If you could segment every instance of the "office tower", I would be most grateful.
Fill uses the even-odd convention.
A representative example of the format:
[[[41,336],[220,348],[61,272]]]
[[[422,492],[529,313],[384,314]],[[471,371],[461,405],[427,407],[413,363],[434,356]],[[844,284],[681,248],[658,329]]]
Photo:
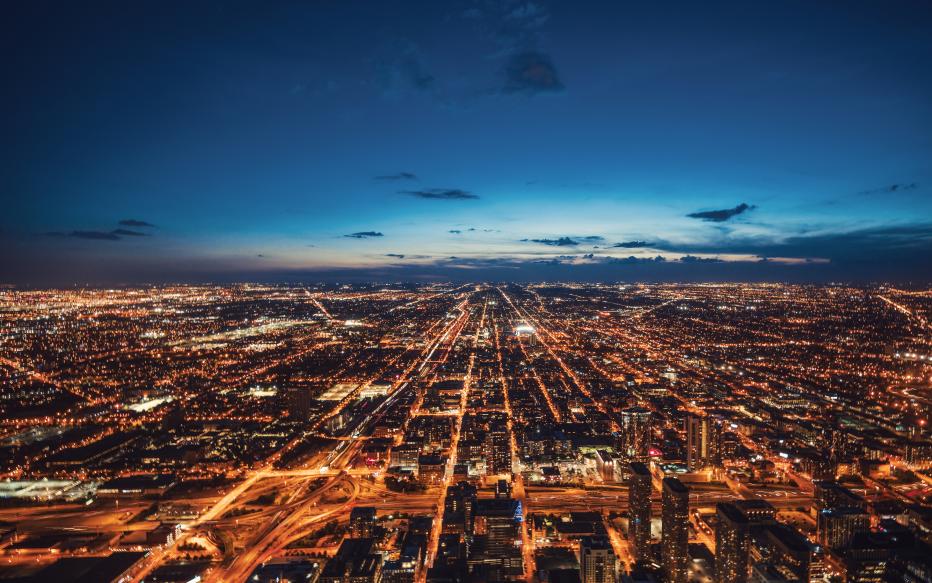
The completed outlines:
[[[814,489],[813,498],[813,502],[816,512],[826,509],[843,507],[850,508],[857,508],[862,510],[866,510],[866,503],[863,498],[849,489],[831,480],[813,482]]]
[[[746,583],[748,579],[748,550],[749,522],[746,516],[736,505],[729,503],[718,503],[717,510],[715,577],[716,583]]]
[[[770,503],[765,500],[759,499],[746,499],[744,500],[736,500],[730,504],[737,507],[744,515],[749,524],[754,525],[775,524],[777,512],[775,507]]]
[[[487,435],[487,445],[489,453],[489,457],[488,461],[489,467],[488,473],[493,474],[510,474],[512,471],[512,455],[510,435],[508,431],[507,426],[503,423],[496,423],[491,426]]]
[[[820,544],[831,549],[842,549],[848,546],[858,533],[864,533],[870,531],[870,516],[864,511],[857,508],[847,507],[840,507],[836,508],[829,508],[821,511],[818,518],[818,539]]]
[[[374,532],[376,524],[376,507],[364,507],[360,506],[352,509],[350,515],[349,526],[349,530],[352,537],[357,538],[370,537],[375,536]]]
[[[603,536],[587,536],[580,539],[579,548],[580,578],[583,583],[614,583],[616,579],[616,558],[612,547],[607,537]]]
[[[650,472],[646,464],[639,462],[632,462],[630,466],[629,497],[629,536],[636,560],[641,561],[648,558],[650,541],[651,502],[651,495],[652,485]]]
[[[477,553],[471,553],[470,561],[478,563],[490,564],[503,568],[508,572],[522,572],[522,556],[517,544],[521,537],[520,532],[521,508],[519,502],[513,499],[491,498],[477,500],[475,506],[475,528]]]
[[[688,471],[696,471],[704,467],[710,461],[710,419],[706,416],[699,416],[691,413],[687,415],[685,426],[687,437],[686,462]]]
[[[864,499],[848,489],[832,481],[816,481],[814,485],[814,508],[816,512],[817,528],[817,536],[820,544],[831,549],[846,548],[857,533],[869,531],[870,525],[870,519]]]
[[[724,447],[724,438],[726,423],[722,417],[716,416],[710,417],[709,428],[709,463],[717,468],[723,465],[725,456]]]
[[[318,580],[319,583],[342,583],[349,581],[356,583],[377,583],[381,580],[382,562],[382,556],[374,551],[374,538],[350,538],[343,540],[335,555],[327,563]]]
[[[473,531],[474,521],[474,512],[477,496],[477,491],[475,486],[467,482],[461,482],[448,488],[444,503],[444,509],[445,515],[452,514],[462,515],[464,530],[467,535],[471,535]]]
[[[311,393],[307,388],[301,387],[292,387],[286,390],[286,398],[288,403],[289,417],[291,421],[306,421],[310,415],[312,408],[313,400],[311,397]]]
[[[688,488],[675,478],[669,477],[662,480],[662,527],[661,546],[662,566],[670,583],[686,583],[688,576],[688,525],[689,493]]]
[[[503,479],[497,480],[495,491],[495,498],[506,499],[511,498],[512,489],[510,483]]]
[[[651,414],[649,410],[639,407],[633,407],[621,411],[621,453],[630,460],[645,462],[649,460],[649,453],[651,442]]]
[[[804,583],[819,581],[824,574],[824,558],[821,546],[811,543],[807,537],[793,527],[773,521],[767,524],[756,524],[750,520],[749,562],[753,564],[764,562],[786,574]]]

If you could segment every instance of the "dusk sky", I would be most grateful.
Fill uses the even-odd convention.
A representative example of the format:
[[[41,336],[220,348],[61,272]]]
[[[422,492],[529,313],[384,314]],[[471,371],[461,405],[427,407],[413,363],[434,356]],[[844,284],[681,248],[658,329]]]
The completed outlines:
[[[0,283],[55,285],[192,281],[637,280],[928,281],[932,278],[932,5],[927,1],[636,2],[436,1],[422,2],[19,2],[5,6],[1,25],[3,50]]]

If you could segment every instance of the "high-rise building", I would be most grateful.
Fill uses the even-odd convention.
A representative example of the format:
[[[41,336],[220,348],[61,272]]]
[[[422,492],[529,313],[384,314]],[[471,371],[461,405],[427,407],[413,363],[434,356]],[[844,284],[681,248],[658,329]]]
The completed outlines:
[[[738,508],[744,515],[749,523],[752,525],[775,524],[777,512],[773,505],[765,500],[759,499],[746,499],[744,500],[735,500],[732,504]]]
[[[651,475],[647,465],[641,462],[631,462],[630,467],[629,496],[629,535],[635,559],[641,561],[648,558],[650,541],[651,502],[651,494],[652,486]]]
[[[719,416],[714,416],[710,418],[709,427],[709,463],[717,468],[723,465],[725,457],[725,442],[726,424],[725,419]]]
[[[612,547],[607,537],[603,536],[587,536],[580,539],[579,548],[580,578],[583,583],[614,583],[616,579],[616,558]]]
[[[696,471],[706,466],[710,460],[711,425],[710,418],[706,416],[701,416],[690,413],[687,416],[685,423],[687,442],[686,455],[687,469],[690,471]]]
[[[489,467],[488,473],[493,474],[510,474],[512,471],[512,460],[511,439],[507,426],[503,423],[498,424],[493,424],[487,435],[487,445],[489,453],[488,463]]]
[[[503,479],[497,480],[495,491],[495,498],[500,498],[507,499],[511,498],[512,489],[510,483]]]
[[[445,515],[461,515],[462,517],[464,532],[468,535],[472,535],[474,524],[474,513],[477,497],[476,487],[467,482],[461,482],[448,488],[444,502],[444,511]]]
[[[500,498],[477,499],[475,507],[475,530],[477,534],[477,545],[481,550],[475,554],[482,555],[482,562],[486,564],[494,564],[505,569],[520,572],[522,568],[522,556],[517,544],[521,538],[520,531],[521,509],[519,500]]]
[[[356,538],[371,537],[376,535],[374,534],[376,523],[376,508],[359,506],[352,509],[350,515],[349,526],[350,534]]]
[[[818,531],[818,539],[820,544],[831,549],[841,549],[847,547],[858,533],[867,533],[870,529],[870,516],[865,511],[855,508],[845,507],[823,509],[820,513],[817,521]]]
[[[838,549],[846,547],[858,532],[867,532],[870,528],[870,518],[865,500],[850,490],[832,481],[816,481],[814,485],[814,509],[816,513],[818,542],[825,547],[832,549]]]
[[[305,421],[309,418],[312,408],[313,400],[311,396],[311,391],[304,387],[292,387],[286,390],[286,397],[288,405],[289,417],[292,421]]]
[[[748,579],[748,549],[749,523],[747,517],[736,505],[729,503],[718,503],[717,508],[715,578],[717,583],[746,583]]]
[[[630,460],[644,462],[649,460],[651,441],[651,411],[641,407],[632,407],[622,410],[621,415],[621,441],[620,445],[621,453]]]
[[[689,491],[677,478],[669,477],[662,480],[662,525],[661,550],[662,566],[670,583],[686,583],[688,579],[688,525]]]

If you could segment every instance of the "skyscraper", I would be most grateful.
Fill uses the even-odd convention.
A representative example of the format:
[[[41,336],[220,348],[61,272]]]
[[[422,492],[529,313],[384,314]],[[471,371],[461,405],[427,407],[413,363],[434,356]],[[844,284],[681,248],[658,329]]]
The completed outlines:
[[[511,439],[509,431],[507,427],[504,423],[493,423],[490,427],[487,436],[487,445],[489,453],[489,468],[488,473],[493,474],[510,474],[512,471],[512,460]]]
[[[864,499],[850,490],[832,481],[818,481],[813,483],[815,488],[813,502],[816,512],[818,541],[823,546],[835,549],[842,548],[848,545],[857,533],[869,531],[870,525],[870,517],[867,511],[867,505]]]
[[[603,536],[588,536],[581,539],[579,545],[579,552],[580,572],[582,583],[614,583],[616,579],[616,558],[612,547],[607,537]]]
[[[647,558],[650,544],[651,500],[651,474],[646,464],[639,462],[632,462],[630,466],[629,499],[629,536],[636,560],[640,561]]]
[[[688,471],[697,471],[706,465],[710,459],[710,441],[711,425],[709,417],[705,416],[701,416],[690,413],[686,419],[685,425],[687,441],[686,457],[687,467]]]
[[[717,507],[716,548],[715,573],[715,579],[717,583],[745,583],[748,579],[749,522],[746,516],[736,505],[729,503],[718,503]]]
[[[521,538],[520,530],[521,508],[518,500],[502,498],[477,499],[474,509],[474,518],[476,537],[476,547],[481,550],[476,554],[483,557],[474,556],[469,559],[486,564],[494,564],[507,571],[511,570],[520,573],[522,568],[522,554],[516,544]]]
[[[648,461],[651,442],[651,414],[649,410],[639,407],[633,407],[622,410],[621,415],[621,453],[630,460],[644,462]]]
[[[689,492],[686,486],[676,478],[669,477],[663,479],[662,494],[662,529],[661,544],[662,566],[670,583],[686,583],[688,579],[688,524]]]
[[[725,419],[720,416],[714,416],[710,418],[709,425],[709,463],[716,467],[722,467],[725,455],[724,450]]]
[[[285,393],[288,404],[289,416],[291,420],[296,421],[303,422],[307,420],[312,410],[312,403],[311,392],[305,387],[289,387]]]

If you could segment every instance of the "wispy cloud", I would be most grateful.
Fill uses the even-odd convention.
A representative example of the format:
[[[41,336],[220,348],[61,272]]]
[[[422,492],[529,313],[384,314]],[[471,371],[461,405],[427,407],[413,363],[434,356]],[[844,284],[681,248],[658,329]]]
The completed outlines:
[[[680,258],[679,261],[685,263],[720,263],[724,260],[716,257],[702,257],[690,255],[685,256]]]
[[[505,68],[505,84],[502,90],[505,93],[520,93],[531,95],[548,92],[559,92],[563,90],[564,86],[550,57],[543,53],[531,51],[516,54],[512,56]]]
[[[400,259],[404,259],[406,255],[402,254],[392,253],[388,253],[384,256]]]
[[[616,248],[630,248],[628,249],[639,248],[650,247],[652,244],[646,241],[635,240],[630,241],[616,243],[611,247]]]
[[[440,188],[412,190],[399,191],[398,193],[425,199],[442,200],[457,200],[478,199],[479,196],[471,192],[462,189]]]
[[[565,246],[576,246],[580,244],[578,241],[567,236],[563,236],[556,239],[551,239],[547,238],[541,239],[522,239],[521,242],[529,242],[552,246],[564,247]]]
[[[418,180],[418,178],[416,174],[409,172],[397,172],[399,173],[384,175],[379,175],[374,177],[375,180],[386,181]]]
[[[522,242],[527,242],[559,247],[576,246],[586,243],[595,243],[604,241],[604,237],[597,235],[589,235],[587,236],[562,236],[554,239],[548,238],[541,238],[535,239],[527,238],[519,240]]]
[[[729,220],[734,217],[756,208],[754,205],[750,205],[742,203],[733,208],[717,210],[695,212],[687,215],[687,217],[712,222],[724,222]]]
[[[119,225],[123,226],[140,228],[155,227],[155,225],[150,223],[146,221],[135,219],[123,219],[118,222]]]
[[[384,237],[383,233],[374,231],[362,231],[344,235],[344,237],[350,238],[361,239],[377,237]]]
[[[886,194],[914,190],[918,188],[919,184],[915,182],[909,183],[896,183],[882,187],[865,190],[860,192],[859,194],[863,195]]]

